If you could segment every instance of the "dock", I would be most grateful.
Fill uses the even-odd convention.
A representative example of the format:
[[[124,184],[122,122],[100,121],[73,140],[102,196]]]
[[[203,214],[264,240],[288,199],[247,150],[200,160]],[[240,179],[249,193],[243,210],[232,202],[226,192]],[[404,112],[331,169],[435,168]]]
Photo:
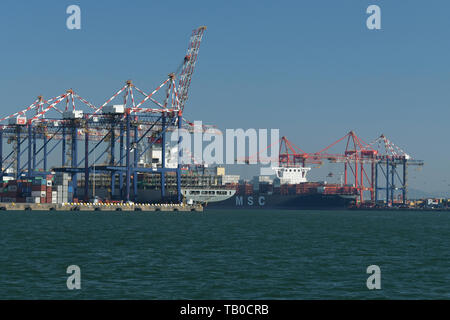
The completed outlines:
[[[151,212],[203,212],[203,207],[200,205],[172,204],[124,204],[96,203],[65,203],[61,204],[41,203],[43,204],[35,203],[0,203],[0,210],[7,211],[128,211]]]

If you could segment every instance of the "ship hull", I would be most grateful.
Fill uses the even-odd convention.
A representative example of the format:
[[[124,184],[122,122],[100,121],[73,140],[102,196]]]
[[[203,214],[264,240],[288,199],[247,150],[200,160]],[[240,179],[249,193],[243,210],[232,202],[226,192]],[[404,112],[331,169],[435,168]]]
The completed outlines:
[[[236,195],[224,201],[212,203],[208,203],[205,208],[210,209],[285,209],[298,210],[307,209],[312,210],[329,209],[347,209],[355,200],[355,196],[337,195],[310,194],[304,195],[291,195],[269,194],[260,194],[256,193],[251,195]]]

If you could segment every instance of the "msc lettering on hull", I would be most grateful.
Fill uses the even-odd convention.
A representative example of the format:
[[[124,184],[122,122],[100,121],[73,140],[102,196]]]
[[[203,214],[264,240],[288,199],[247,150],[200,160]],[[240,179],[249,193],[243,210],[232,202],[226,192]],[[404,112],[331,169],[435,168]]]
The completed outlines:
[[[236,201],[236,206],[245,206],[243,205],[250,206],[264,206],[266,202],[266,200],[264,196],[260,196],[255,199],[253,196],[248,196],[246,199],[242,196],[237,196],[235,197]]]

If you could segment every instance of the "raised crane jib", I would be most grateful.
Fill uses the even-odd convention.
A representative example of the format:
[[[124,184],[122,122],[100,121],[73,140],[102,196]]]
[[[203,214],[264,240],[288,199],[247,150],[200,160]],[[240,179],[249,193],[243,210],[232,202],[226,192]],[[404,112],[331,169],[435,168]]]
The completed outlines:
[[[187,52],[184,59],[181,71],[178,77],[178,90],[180,105],[180,107],[183,111],[186,100],[188,99],[188,92],[192,76],[195,66],[197,59],[200,46],[204,33],[206,29],[206,26],[202,26],[192,31]]]

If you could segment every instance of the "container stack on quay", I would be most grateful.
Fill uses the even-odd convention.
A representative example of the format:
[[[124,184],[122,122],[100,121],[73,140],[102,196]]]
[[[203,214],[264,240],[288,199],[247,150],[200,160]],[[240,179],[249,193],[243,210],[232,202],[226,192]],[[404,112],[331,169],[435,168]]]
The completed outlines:
[[[70,177],[68,173],[57,173],[54,177],[54,182],[56,186],[57,203],[66,203],[70,201],[68,200],[72,201],[73,197],[73,189],[69,182]]]
[[[7,180],[2,181],[0,196],[1,202],[10,203],[50,203],[57,204],[66,203],[73,200],[72,186],[69,186],[70,176],[66,173],[58,173],[54,175],[38,176],[29,179]]]

